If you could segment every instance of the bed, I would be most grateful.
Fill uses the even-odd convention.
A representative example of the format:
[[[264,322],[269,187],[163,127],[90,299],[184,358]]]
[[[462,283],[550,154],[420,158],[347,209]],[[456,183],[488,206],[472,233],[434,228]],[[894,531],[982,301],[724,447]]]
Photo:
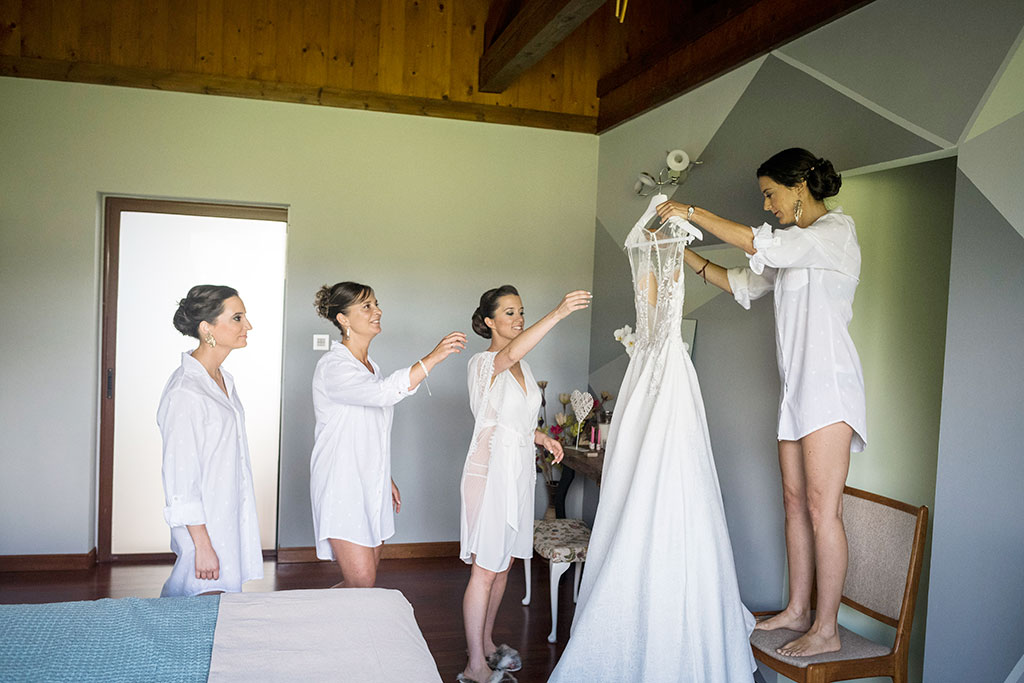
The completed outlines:
[[[439,682],[440,677],[414,617],[412,607],[398,590],[378,589],[304,590],[182,598],[135,599],[129,598],[36,605],[0,605],[0,676],[4,681],[151,682],[205,681],[218,682],[272,680],[333,680]]]

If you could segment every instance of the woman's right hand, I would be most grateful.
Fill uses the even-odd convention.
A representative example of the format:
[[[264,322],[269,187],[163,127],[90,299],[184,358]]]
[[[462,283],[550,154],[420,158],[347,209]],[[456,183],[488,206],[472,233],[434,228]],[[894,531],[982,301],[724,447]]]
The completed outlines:
[[[568,317],[571,313],[588,308],[592,299],[592,294],[584,290],[576,290],[565,295],[565,296],[555,310],[555,314],[561,319]]]
[[[456,331],[446,335],[428,355],[428,358],[432,360],[434,365],[441,362],[453,353],[460,353],[465,347],[467,339],[465,333]]]
[[[216,552],[211,545],[205,546],[200,545],[196,547],[195,556],[195,575],[197,579],[206,580],[215,580],[219,579],[219,559]]]

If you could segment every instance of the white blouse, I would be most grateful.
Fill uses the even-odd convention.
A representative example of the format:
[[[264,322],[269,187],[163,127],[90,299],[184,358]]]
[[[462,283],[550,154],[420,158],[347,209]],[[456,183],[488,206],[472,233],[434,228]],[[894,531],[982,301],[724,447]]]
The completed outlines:
[[[164,585],[160,596],[189,596],[213,590],[239,592],[243,582],[263,577],[262,552],[244,419],[244,410],[236,392],[233,377],[222,368],[225,385],[230,396],[226,395],[197,360],[185,351],[180,367],[173,372],[163,391],[157,414],[157,422],[163,438],[162,474],[165,497],[164,517],[171,528],[171,548],[178,555],[170,577]],[[219,580],[195,579],[195,546],[186,526],[205,524],[219,562]]]
[[[314,371],[312,390],[315,415],[315,442],[310,463],[310,489],[317,554],[319,559],[334,560],[334,555],[328,539],[335,538],[368,547],[376,547],[394,534],[394,516],[391,499],[391,471],[390,454],[393,405],[417,391],[408,389],[410,382],[410,368],[399,369],[385,379],[376,363],[371,359],[372,373],[339,341],[334,341],[330,350],[321,357]]]
[[[848,330],[855,292],[859,280],[861,257],[853,220],[838,208],[830,211],[806,228],[792,227],[773,231],[767,223],[753,229],[755,254],[749,256],[749,268],[728,269],[728,279],[737,302],[748,310],[752,300],[773,291],[774,297],[777,358],[781,382],[778,440],[797,440],[818,429],[837,422],[846,422],[854,429],[851,451],[862,452],[867,442],[865,392],[861,364]]]

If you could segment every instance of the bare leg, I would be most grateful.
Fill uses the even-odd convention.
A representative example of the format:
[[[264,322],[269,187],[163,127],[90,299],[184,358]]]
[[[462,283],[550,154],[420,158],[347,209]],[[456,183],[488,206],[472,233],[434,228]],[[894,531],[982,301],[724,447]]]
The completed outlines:
[[[498,648],[493,639],[493,629],[499,607],[506,587],[508,575],[514,562],[514,558],[505,570],[496,574],[489,594],[482,642],[485,655],[489,656]]]
[[[840,650],[837,619],[848,560],[848,546],[842,519],[842,494],[849,468],[852,428],[844,422],[833,424],[813,432],[802,439],[807,487],[807,499],[814,535],[814,552],[817,582],[817,603],[814,623],[804,635],[778,649],[779,654],[794,656],[807,656]]]
[[[463,611],[469,660],[463,674],[474,681],[485,681],[491,676],[491,671],[486,661],[484,646],[484,638],[493,588],[499,574],[479,567],[475,562],[471,568],[471,574],[464,596]]]
[[[343,580],[331,587],[338,588],[345,587],[350,588],[373,587],[375,583],[377,566],[379,562],[381,551],[381,546],[374,548],[363,546],[344,540],[331,538],[329,540],[337,562],[342,572]]]
[[[783,487],[787,556],[789,572],[789,601],[787,607],[777,615],[759,622],[754,628],[766,630],[784,628],[804,632],[811,626],[810,602],[814,573],[814,539],[812,523],[807,503],[807,497],[803,450],[800,441],[778,441],[779,458]]]

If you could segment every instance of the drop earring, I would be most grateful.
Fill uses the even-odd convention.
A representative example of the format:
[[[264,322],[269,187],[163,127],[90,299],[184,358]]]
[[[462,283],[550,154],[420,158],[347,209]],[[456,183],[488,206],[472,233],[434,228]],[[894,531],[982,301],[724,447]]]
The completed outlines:
[[[212,348],[216,348],[216,341],[211,333],[207,332],[204,340],[206,344],[207,344]]]
[[[802,216],[802,200],[798,199],[795,204],[794,213],[795,223],[799,223]]]
[[[350,338],[350,327],[345,327],[344,330],[344,339],[346,339],[346,340]]]

